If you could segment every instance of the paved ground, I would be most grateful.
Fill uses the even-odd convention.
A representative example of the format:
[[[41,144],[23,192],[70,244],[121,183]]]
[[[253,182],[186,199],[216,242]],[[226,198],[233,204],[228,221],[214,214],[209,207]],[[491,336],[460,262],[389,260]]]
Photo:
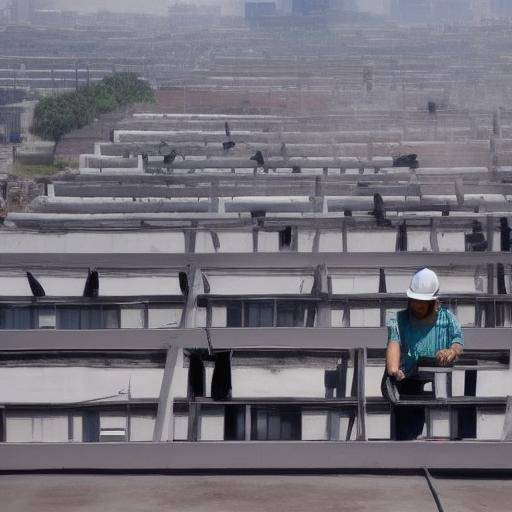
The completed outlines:
[[[510,512],[512,509],[512,481],[508,480],[468,480],[446,479],[436,479],[435,484],[446,512],[483,512],[487,511],[498,512]]]
[[[142,476],[54,475],[9,475],[0,477],[0,511],[5,512],[76,512],[80,511],[123,512],[169,511],[194,512],[367,512],[436,512],[437,509],[423,477],[351,476],[220,476],[171,476],[149,475]]]

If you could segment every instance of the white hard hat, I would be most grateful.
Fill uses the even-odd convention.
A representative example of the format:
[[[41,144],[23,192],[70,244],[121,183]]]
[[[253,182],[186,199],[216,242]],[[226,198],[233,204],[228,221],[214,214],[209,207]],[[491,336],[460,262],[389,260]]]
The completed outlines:
[[[440,286],[439,284],[439,280],[435,272],[427,268],[424,268],[413,275],[407,294],[408,297],[415,300],[428,301],[436,300],[437,298]]]

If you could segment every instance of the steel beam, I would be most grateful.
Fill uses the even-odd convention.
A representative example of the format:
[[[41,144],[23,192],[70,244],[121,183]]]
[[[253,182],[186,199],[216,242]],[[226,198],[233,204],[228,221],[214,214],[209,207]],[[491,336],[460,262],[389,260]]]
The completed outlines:
[[[334,471],[353,470],[411,470],[423,468],[461,470],[501,470],[512,471],[512,442],[427,442],[318,442],[279,442],[223,442],[193,443],[185,442],[163,443],[53,443],[15,444],[8,443],[0,445],[0,471],[62,471],[99,470],[134,471],[138,470],[177,471],[209,470],[215,471],[272,470],[330,470]]]
[[[324,264],[331,269],[340,268],[388,268],[415,269],[419,266],[440,267],[459,267],[463,268],[492,263],[512,264],[512,252],[483,252],[421,253],[300,253],[285,252],[281,253],[223,253],[201,254],[169,253],[120,253],[93,253],[89,254],[69,253],[0,253],[0,268],[9,269],[82,269],[92,267],[102,270],[124,270],[128,269],[139,270],[183,269],[187,265],[192,265],[203,270],[216,269],[290,269],[309,268]]]
[[[136,350],[167,350],[169,344],[182,348],[209,348],[205,328],[188,329],[126,329],[84,330],[75,331],[67,330],[2,330],[0,338],[0,351],[45,351]],[[325,349],[337,349],[344,350],[362,348],[385,349],[387,337],[387,328],[329,328],[270,327],[266,328],[213,328],[209,330],[213,350],[244,348],[274,349],[273,348],[320,350]],[[465,349],[482,350],[509,350],[512,346],[512,328],[464,328]]]

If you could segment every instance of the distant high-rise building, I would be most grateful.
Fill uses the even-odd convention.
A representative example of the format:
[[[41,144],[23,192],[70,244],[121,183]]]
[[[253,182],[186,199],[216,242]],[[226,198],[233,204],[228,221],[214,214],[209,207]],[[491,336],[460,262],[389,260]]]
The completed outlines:
[[[12,0],[10,5],[11,17],[11,21],[14,23],[31,23],[35,7],[35,3],[34,0]]]
[[[491,0],[491,14],[499,16],[512,16],[512,0]]]
[[[421,23],[427,22],[460,21],[467,20],[472,18],[472,4],[471,0],[393,0],[391,6],[391,12],[392,16],[404,22]]]

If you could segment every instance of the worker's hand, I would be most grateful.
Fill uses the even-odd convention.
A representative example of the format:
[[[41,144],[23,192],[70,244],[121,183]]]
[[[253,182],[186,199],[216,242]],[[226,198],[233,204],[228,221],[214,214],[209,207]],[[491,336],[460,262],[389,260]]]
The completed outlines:
[[[395,369],[397,370],[392,370],[387,373],[392,377],[393,377],[398,381],[405,379],[405,375],[403,371],[399,369]]]
[[[441,366],[445,366],[450,364],[456,360],[457,356],[457,354],[455,350],[451,349],[444,349],[439,351],[438,351],[436,355],[436,359],[437,363]]]

